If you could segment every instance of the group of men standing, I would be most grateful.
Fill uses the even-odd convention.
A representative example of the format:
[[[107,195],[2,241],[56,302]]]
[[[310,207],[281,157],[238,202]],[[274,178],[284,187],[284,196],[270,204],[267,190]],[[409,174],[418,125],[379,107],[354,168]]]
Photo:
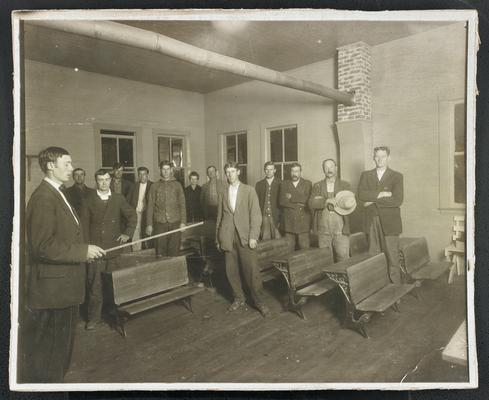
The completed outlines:
[[[317,232],[319,247],[331,247],[338,262],[349,257],[349,214],[357,205],[348,183],[338,179],[336,160],[328,159],[322,163],[325,179],[313,185],[302,177],[302,166],[297,163],[291,164],[290,179],[283,181],[277,177],[275,165],[270,161],[264,164],[265,178],[257,183],[255,188],[240,182],[240,168],[235,162],[228,162],[224,168],[227,182],[220,180],[215,166],[207,167],[208,182],[200,188],[198,173],[191,171],[186,189],[173,177],[173,164],[167,161],[160,162],[160,181],[150,182],[147,167],[138,167],[138,180],[135,184],[123,178],[123,165],[115,164],[111,174],[102,168],[95,173],[96,189],[90,189],[84,184],[85,172],[79,168],[73,170],[70,154],[60,147],[49,147],[39,153],[39,165],[46,176],[29,200],[26,216],[26,228],[30,269],[26,288],[27,314],[22,325],[27,337],[24,357],[31,373],[26,379],[31,382],[61,382],[69,365],[79,305],[84,301],[86,288],[88,295],[88,321],[85,329],[92,330],[101,322],[102,300],[101,272],[117,269],[120,251],[111,249],[133,239],[133,251],[141,248],[139,238],[166,232],[183,227],[187,223],[206,221],[217,249],[225,253],[226,274],[234,295],[229,311],[247,308],[241,276],[250,292],[254,305],[264,317],[272,315],[265,303],[256,250],[259,240],[269,240],[286,236],[294,247],[304,249],[310,247],[310,231]],[[368,235],[372,252],[385,251],[389,261],[391,281],[399,283],[398,237],[401,231],[400,205],[403,199],[403,176],[387,167],[390,150],[386,146],[374,149],[375,169],[362,173],[358,189],[358,199],[364,202],[365,231]],[[155,239],[154,247],[157,256],[177,256],[180,248],[180,232]],[[74,185],[65,190],[64,183],[73,177]],[[144,248],[151,244],[144,241]]]

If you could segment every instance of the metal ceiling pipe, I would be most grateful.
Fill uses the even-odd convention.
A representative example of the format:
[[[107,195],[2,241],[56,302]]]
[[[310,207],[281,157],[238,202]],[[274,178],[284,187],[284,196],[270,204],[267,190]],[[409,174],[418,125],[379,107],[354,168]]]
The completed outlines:
[[[179,59],[204,67],[227,72],[253,79],[270,83],[318,95],[335,100],[339,103],[349,106],[354,104],[352,93],[344,92],[313,82],[296,78],[292,76],[244,61],[200,48],[157,33],[110,21],[87,21],[47,20],[29,20],[30,24],[99,39],[149,50]]]

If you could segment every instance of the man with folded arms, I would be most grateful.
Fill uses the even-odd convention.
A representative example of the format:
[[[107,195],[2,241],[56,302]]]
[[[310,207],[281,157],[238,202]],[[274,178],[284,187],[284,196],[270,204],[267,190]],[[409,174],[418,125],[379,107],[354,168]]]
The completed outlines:
[[[317,234],[320,248],[328,247],[334,253],[336,262],[349,258],[349,217],[341,215],[334,210],[337,205],[337,200],[335,196],[340,192],[352,190],[350,184],[337,178],[337,166],[335,160],[331,159],[325,159],[322,165],[325,178],[321,181],[314,184],[308,204],[313,213],[313,232]],[[336,209],[342,213],[341,209]]]
[[[255,306],[265,318],[272,314],[264,302],[262,282],[258,264],[256,250],[262,219],[257,195],[254,188],[240,182],[239,178],[240,172],[237,162],[228,162],[224,169],[229,185],[219,198],[216,225],[216,246],[225,253],[226,274],[233,291],[234,300],[227,310],[232,311],[246,308],[245,298],[242,286],[241,275],[243,276],[250,291]]]
[[[24,317],[21,321],[21,336],[23,352],[19,355],[24,365],[20,381],[37,383],[58,383],[62,382],[70,364],[76,326],[79,313],[78,306],[84,301],[86,272],[84,263],[104,256],[104,250],[95,245],[88,244],[84,239],[80,218],[70,204],[60,188],[62,184],[69,181],[73,170],[71,157],[65,149],[58,147],[49,147],[39,153],[39,166],[46,176],[29,199],[26,215],[26,229],[30,271],[28,272],[26,289],[27,309]]]
[[[364,202],[364,230],[367,234],[369,239],[369,251],[373,254],[383,251],[386,255],[389,266],[389,275],[392,283],[401,283],[399,260],[399,236],[402,231],[402,225],[400,207],[403,201],[403,175],[389,168],[388,164],[390,153],[390,148],[383,146],[374,148],[374,160],[377,168],[362,173],[358,188],[358,198]]]

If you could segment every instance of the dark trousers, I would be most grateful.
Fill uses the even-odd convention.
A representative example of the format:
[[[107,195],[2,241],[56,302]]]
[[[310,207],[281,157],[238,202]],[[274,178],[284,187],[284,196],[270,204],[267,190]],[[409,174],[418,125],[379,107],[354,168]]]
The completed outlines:
[[[241,276],[242,275],[250,292],[255,305],[264,304],[263,297],[263,289],[261,275],[258,267],[257,254],[256,249],[251,249],[248,245],[242,246],[238,233],[235,231],[233,243],[233,250],[225,252],[226,275],[233,291],[234,301],[244,301],[245,297],[243,292]]]
[[[286,238],[288,239],[292,249],[295,249],[297,243],[299,249],[306,249],[310,247],[310,236],[309,232],[301,233],[294,233],[286,232]]]
[[[62,383],[70,364],[79,311],[78,305],[60,309],[27,310],[23,328],[23,349],[19,353],[19,357],[23,357],[23,369],[19,381],[26,383]]]
[[[389,277],[392,283],[401,284],[401,278],[399,260],[399,235],[384,235],[379,216],[375,216],[372,220],[369,230],[369,253],[374,254],[384,252],[387,258]]]
[[[178,255],[180,250],[181,238],[181,231],[176,233],[158,238],[155,239],[156,243],[156,256],[165,256],[173,257]],[[170,223],[163,223],[155,222],[153,235],[170,231],[179,228],[181,223],[180,221]]]
[[[87,264],[87,321],[96,321],[101,320],[102,313],[103,299],[102,272],[111,272],[119,268],[120,255],[112,258],[97,260]]]

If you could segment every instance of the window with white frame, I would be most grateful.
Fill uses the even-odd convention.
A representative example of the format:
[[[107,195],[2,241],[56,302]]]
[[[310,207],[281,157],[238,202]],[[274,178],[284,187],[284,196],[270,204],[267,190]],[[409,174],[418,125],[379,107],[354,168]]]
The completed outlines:
[[[295,125],[268,129],[269,135],[269,158],[274,163],[277,170],[277,175],[282,179],[289,179],[291,166],[294,162],[298,162],[298,143],[297,126]]]
[[[440,138],[439,142],[440,150],[440,209],[461,209],[465,208],[466,200],[466,156],[465,152],[466,134],[466,106],[463,99],[455,100],[441,101],[439,105],[439,132]]]
[[[123,174],[125,178],[134,181],[135,177],[135,132],[129,131],[112,130],[100,129],[102,169],[112,170],[114,164],[118,162],[124,166]]]
[[[247,184],[247,163],[248,159],[247,144],[247,131],[239,131],[241,132],[227,133],[223,135],[224,143],[224,154],[225,158],[223,161],[223,165],[229,162],[237,162],[240,170],[240,181]]]
[[[185,186],[184,152],[184,138],[180,136],[162,136],[158,135],[158,164],[163,161],[170,161],[173,165],[173,172],[174,178],[182,184],[182,186]]]

